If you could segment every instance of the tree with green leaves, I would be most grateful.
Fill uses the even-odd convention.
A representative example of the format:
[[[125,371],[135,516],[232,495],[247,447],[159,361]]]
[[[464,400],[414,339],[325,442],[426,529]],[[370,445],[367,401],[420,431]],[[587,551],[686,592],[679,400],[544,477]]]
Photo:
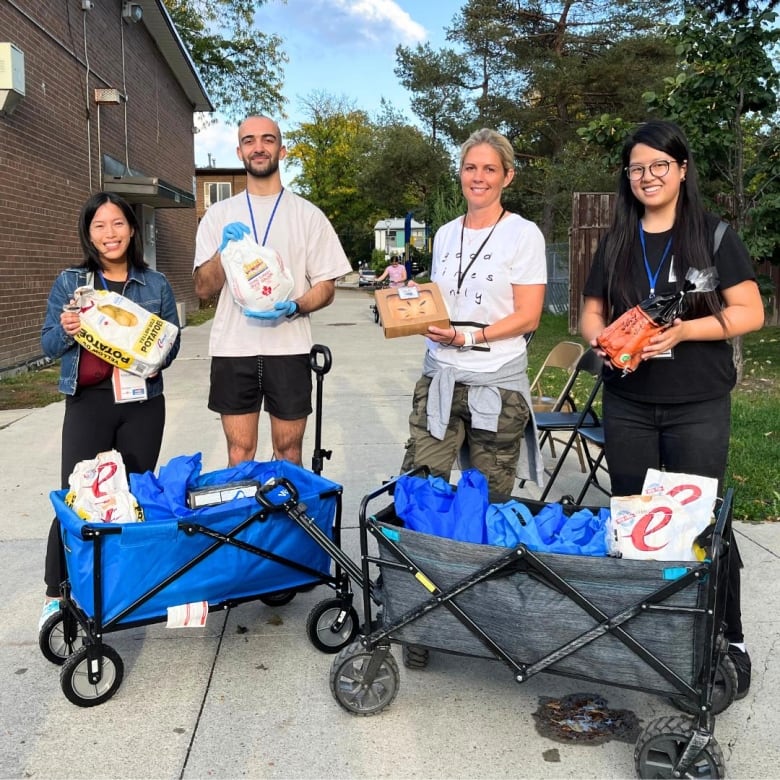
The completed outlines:
[[[675,121],[684,129],[695,152],[704,195],[712,209],[727,218],[743,237],[754,259],[780,261],[780,236],[776,228],[780,221],[780,115],[777,97],[780,81],[776,63],[780,36],[776,15],[770,10],[747,9],[744,15],[723,17],[706,8],[692,7],[679,22],[666,28],[665,33],[674,45],[679,57],[676,71],[665,79],[659,90],[644,93],[649,113]],[[609,158],[616,161],[630,122],[620,115],[603,114],[578,132],[585,140],[604,149]]]
[[[669,33],[679,55],[678,73],[665,80],[663,93],[648,93],[645,97],[653,113],[663,113],[683,126],[697,155],[705,193],[745,238],[752,253],[757,259],[776,255],[780,239],[775,228],[780,222],[777,202],[780,186],[778,175],[778,131],[780,127],[777,93],[780,83],[776,60],[780,31],[774,11],[749,10],[742,16],[721,18],[710,12],[696,9],[689,12]],[[766,232],[771,227],[775,242],[775,247],[761,246],[751,240]]]
[[[402,216],[409,212],[414,212],[416,220],[430,223],[430,211],[435,194],[441,189],[449,187],[453,177],[452,162],[446,149],[442,144],[428,137],[418,128],[408,124],[404,118],[384,103],[384,110],[372,125],[373,135],[371,147],[364,161],[359,177],[360,190],[371,201],[380,217],[389,215]]]
[[[416,219],[427,222],[427,212],[439,187],[452,179],[450,158],[441,144],[434,143],[419,129],[410,125],[386,103],[377,121],[371,121],[365,112],[358,111],[350,100],[315,91],[302,101],[307,119],[287,134],[288,160],[297,171],[292,183],[299,193],[320,207],[328,216],[353,262],[369,258],[374,239],[374,226],[379,219],[402,216],[413,210]]]
[[[254,19],[255,13],[267,0],[162,0],[196,66],[206,89],[216,108],[226,119],[237,122],[250,115],[263,114],[284,117],[283,66],[288,59],[282,48],[282,39],[276,35],[264,33],[257,28]]]
[[[728,18],[737,18],[747,16],[751,10],[751,6],[748,0],[718,0],[718,2],[709,2],[706,0],[697,0],[693,4],[697,9],[717,15],[720,14]],[[765,0],[763,6],[763,10],[771,10],[778,5],[779,0]],[[753,8],[760,10],[762,6],[758,3],[754,3]]]
[[[372,144],[373,130],[366,113],[358,110],[345,98],[338,98],[317,90],[301,100],[301,104],[307,119],[286,134],[287,158],[297,172],[291,183],[297,192],[318,206],[328,216],[338,235],[347,254],[353,262],[366,258],[370,253],[373,243],[373,229],[367,228],[374,211],[372,202],[360,191],[358,183],[364,163]]]
[[[397,50],[398,64],[394,71],[403,86],[415,95],[412,110],[430,130],[432,141],[437,142],[442,134],[446,137],[453,137],[458,132],[451,121],[465,110],[464,91],[472,78],[465,60],[449,48],[435,52],[427,41],[413,50],[399,45]]]
[[[564,235],[571,217],[571,192],[583,183],[590,190],[601,173],[597,159],[585,160],[575,130],[591,117],[616,110],[638,121],[645,114],[642,92],[659,84],[674,66],[674,51],[656,32],[664,19],[678,7],[675,1],[601,0],[568,0],[542,3],[513,0],[467,0],[447,32],[453,48],[437,53],[421,46],[414,50],[398,47],[396,73],[414,94],[413,109],[428,126],[458,145],[477,127],[490,126],[505,134],[515,147],[518,172],[507,202],[538,222],[548,239]],[[560,172],[566,166],[569,176]]]

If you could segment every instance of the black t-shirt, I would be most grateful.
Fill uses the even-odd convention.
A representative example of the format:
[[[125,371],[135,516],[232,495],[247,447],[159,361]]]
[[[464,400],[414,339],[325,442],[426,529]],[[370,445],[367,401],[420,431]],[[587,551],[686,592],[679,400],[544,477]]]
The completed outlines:
[[[612,369],[605,370],[605,382],[610,392],[628,399],[652,403],[679,403],[701,401],[720,397],[730,392],[737,380],[731,344],[726,340],[715,341],[685,341],[676,346],[671,357],[663,357],[641,362],[637,370],[623,377],[622,372]],[[746,248],[734,230],[728,227],[713,260],[719,275],[719,291],[756,277]],[[606,280],[603,259],[604,241],[597,249],[593,264],[583,292],[584,296],[607,300]],[[637,238],[633,249],[633,284],[637,297],[632,305],[636,305],[650,295],[650,284],[644,262],[641,245]],[[667,243],[673,231],[645,235],[647,257],[651,274],[655,274]],[[671,271],[674,245],[660,270],[655,287],[656,295],[675,292],[677,288]],[[707,221],[713,236],[719,220],[710,214]],[[616,304],[615,319],[627,308]]]

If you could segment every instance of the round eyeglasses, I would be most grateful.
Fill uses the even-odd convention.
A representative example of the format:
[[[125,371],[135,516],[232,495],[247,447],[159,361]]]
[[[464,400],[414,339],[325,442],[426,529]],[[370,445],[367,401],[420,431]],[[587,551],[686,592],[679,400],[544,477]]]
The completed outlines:
[[[637,164],[628,166],[624,169],[629,180],[632,181],[638,181],[643,178],[646,170],[648,170],[651,176],[658,178],[663,178],[668,174],[671,164],[675,163],[679,165],[684,164],[674,160],[658,160],[651,163],[647,166]]]

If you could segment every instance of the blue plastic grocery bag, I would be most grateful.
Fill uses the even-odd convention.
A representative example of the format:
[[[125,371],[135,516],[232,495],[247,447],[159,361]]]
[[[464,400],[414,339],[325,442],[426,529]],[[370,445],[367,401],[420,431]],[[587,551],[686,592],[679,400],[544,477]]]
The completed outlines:
[[[601,508],[596,515],[590,509],[580,509],[567,516],[561,503],[546,504],[535,516],[525,504],[513,499],[502,504],[492,504],[487,508],[486,519],[487,544],[512,547],[522,544],[534,551],[564,554],[599,556],[607,556],[606,523],[609,513],[608,508]]]
[[[145,521],[165,520],[209,515],[199,510],[195,512],[188,505],[187,494],[190,489],[202,488],[214,485],[253,480],[262,482],[274,475],[273,467],[253,461],[246,461],[232,467],[202,474],[202,454],[199,452],[192,455],[185,455],[172,458],[167,464],[160,466],[158,476],[150,471],[140,474],[129,474],[131,491],[144,511]],[[247,500],[247,505],[259,509],[252,495]]]
[[[488,508],[486,514],[486,540],[488,544],[509,547],[515,547],[519,544],[525,544],[529,549],[536,550],[543,549],[545,545],[541,538],[533,515],[527,506],[516,500],[511,500],[502,504],[491,504]]]
[[[409,529],[456,540],[478,543],[485,543],[485,516],[488,504],[488,484],[484,475],[476,469],[470,469],[463,472],[456,488],[440,477],[400,476],[394,490],[395,511]]]

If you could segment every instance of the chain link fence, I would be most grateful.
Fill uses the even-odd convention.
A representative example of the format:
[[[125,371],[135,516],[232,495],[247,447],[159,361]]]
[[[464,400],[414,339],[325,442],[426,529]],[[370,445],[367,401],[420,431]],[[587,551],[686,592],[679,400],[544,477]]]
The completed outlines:
[[[547,268],[548,277],[545,298],[545,310],[555,314],[565,314],[569,307],[569,246],[568,242],[547,244],[546,248]]]

